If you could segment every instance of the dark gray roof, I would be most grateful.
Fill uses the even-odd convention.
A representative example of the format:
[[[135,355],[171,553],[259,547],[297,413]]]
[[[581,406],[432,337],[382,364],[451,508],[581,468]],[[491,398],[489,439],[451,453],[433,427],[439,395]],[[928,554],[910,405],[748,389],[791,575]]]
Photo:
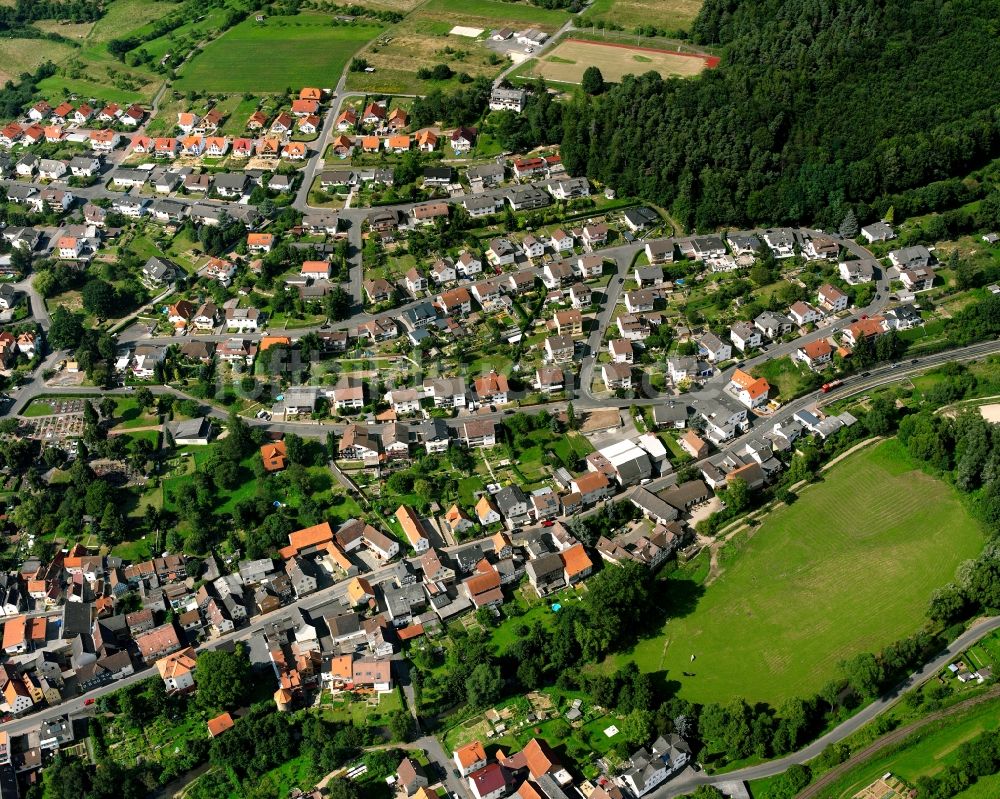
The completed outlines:
[[[224,173],[216,175],[214,181],[217,188],[237,189],[238,190],[244,188],[248,180],[247,174],[242,173]]]
[[[63,639],[73,638],[79,635],[89,634],[92,628],[92,603],[67,602],[63,607],[62,626],[61,634]]]

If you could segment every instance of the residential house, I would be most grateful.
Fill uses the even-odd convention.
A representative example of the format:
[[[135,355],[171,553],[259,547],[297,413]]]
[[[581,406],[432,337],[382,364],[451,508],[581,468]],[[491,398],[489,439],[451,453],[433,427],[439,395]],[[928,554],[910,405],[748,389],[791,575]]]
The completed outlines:
[[[840,247],[837,241],[829,236],[821,234],[811,234],[806,237],[802,247],[802,254],[809,260],[831,260],[837,258]]]
[[[566,586],[566,566],[559,552],[554,553],[544,553],[528,561],[525,565],[525,572],[531,585],[539,597],[543,597]]]
[[[543,366],[536,369],[536,373],[535,386],[541,391],[548,394],[563,391],[565,379],[563,370],[555,366]]]
[[[608,346],[613,363],[622,364],[630,364],[634,363],[634,348],[630,341],[623,339],[613,339]]]
[[[572,285],[569,290],[569,294],[572,306],[577,310],[581,310],[588,307],[592,304],[592,292],[589,287],[580,283]]]
[[[762,342],[762,335],[759,329],[747,322],[738,322],[730,327],[730,338],[734,346],[741,352],[761,346]]]
[[[857,322],[851,324],[845,328],[842,333],[842,340],[848,347],[853,347],[863,338],[876,337],[887,331],[886,330],[884,317],[876,316],[865,319],[861,319]]]
[[[680,446],[693,458],[700,460],[706,456],[710,446],[699,436],[693,431],[688,431],[679,441]]]
[[[763,235],[764,242],[776,259],[783,259],[795,256],[795,235],[790,229],[784,228],[765,231]]]
[[[472,300],[470,292],[465,287],[461,286],[443,292],[436,297],[436,304],[442,311],[446,315],[460,315],[464,316],[470,314],[472,310]]]
[[[933,262],[933,256],[927,247],[922,245],[916,245],[891,251],[888,256],[891,264],[902,272],[903,270],[912,269],[924,269],[930,266]]]
[[[768,381],[763,378],[756,378],[741,369],[736,369],[731,377],[728,388],[739,401],[751,409],[762,407],[767,404],[770,388]]]
[[[196,656],[192,647],[181,649],[178,642],[177,648],[170,653],[157,659],[155,665],[168,692],[182,692],[194,688],[194,673],[196,669]]]
[[[607,225],[603,223],[597,224],[589,224],[584,226],[583,231],[582,239],[587,248],[591,248],[608,243],[609,229]]]
[[[717,336],[713,333],[709,332],[703,335],[698,341],[698,346],[699,354],[704,355],[712,363],[716,363],[727,360],[732,357],[732,349],[731,345],[724,342]]]
[[[791,319],[783,315],[768,311],[760,314],[754,319],[754,325],[767,339],[772,340],[776,339],[792,330],[795,324]]]
[[[447,203],[441,202],[430,202],[413,206],[410,211],[410,216],[414,224],[432,225],[439,219],[447,219],[449,215],[449,207]]]
[[[487,763],[487,759],[485,751],[482,745],[478,740],[457,749],[453,753],[453,760],[459,772],[460,776],[464,777],[485,767]]]
[[[503,88],[499,86],[495,86],[490,93],[489,106],[490,110],[507,110],[519,113],[523,110],[526,102],[527,94],[525,90],[517,88]]]
[[[632,368],[629,364],[619,363],[602,364],[602,378],[606,388],[611,391],[628,390],[632,389]]]
[[[490,243],[489,247],[486,252],[487,257],[490,263],[495,266],[504,266],[513,264],[515,260],[516,250],[513,244],[507,238],[494,238]]]
[[[710,400],[703,402],[700,411],[700,416],[704,423],[706,433],[711,441],[716,444],[732,439],[739,432],[743,432],[747,427],[747,407],[734,398],[724,393],[716,400]]]
[[[807,324],[817,322],[822,319],[822,313],[810,304],[803,301],[798,301],[791,306],[789,310],[789,314],[795,325],[801,327]]]
[[[827,339],[819,339],[799,346],[795,353],[795,358],[807,364],[809,368],[815,370],[821,368],[826,364],[831,362],[835,348],[831,345]]]
[[[873,281],[877,264],[872,260],[866,259],[864,260],[856,260],[843,262],[838,265],[838,271],[841,278],[850,285],[859,285]]]
[[[599,472],[588,472],[578,477],[574,478],[571,482],[572,491],[580,494],[583,503],[589,505],[594,503],[611,495],[612,488],[606,474]]]
[[[887,222],[880,221],[861,228],[861,236],[869,243],[888,241],[896,237],[894,230]]]
[[[928,266],[917,266],[919,267],[906,268],[900,270],[900,279],[906,289],[910,291],[917,292],[924,291],[932,288],[936,275],[933,269]]]
[[[671,263],[674,259],[675,241],[672,239],[648,241],[645,246],[645,250],[647,258],[651,264]]]
[[[568,178],[553,181],[548,184],[547,189],[555,199],[566,201],[586,197],[590,195],[590,188],[588,180],[584,177]]]
[[[135,641],[140,655],[146,664],[149,665],[156,661],[182,649],[182,645],[176,628],[171,622],[152,629],[136,637]]]
[[[502,405],[508,403],[508,393],[509,389],[507,377],[492,370],[489,374],[477,378],[474,385],[477,397],[482,405]]]
[[[818,290],[817,297],[817,301],[820,307],[827,313],[836,313],[848,309],[849,299],[846,294],[828,283],[821,286]]]
[[[225,310],[225,325],[228,330],[235,330],[239,332],[254,332],[258,329],[260,320],[260,311],[255,308],[243,308],[227,307]]]
[[[482,218],[499,212],[502,207],[502,199],[492,195],[470,195],[462,198],[462,205],[468,213],[471,218]]]
[[[490,419],[475,419],[463,422],[459,430],[459,439],[466,448],[489,448],[496,445],[496,436],[495,423]]]
[[[402,505],[396,510],[395,515],[405,536],[415,552],[419,553],[428,550],[430,542],[419,518],[415,512],[407,506]]]

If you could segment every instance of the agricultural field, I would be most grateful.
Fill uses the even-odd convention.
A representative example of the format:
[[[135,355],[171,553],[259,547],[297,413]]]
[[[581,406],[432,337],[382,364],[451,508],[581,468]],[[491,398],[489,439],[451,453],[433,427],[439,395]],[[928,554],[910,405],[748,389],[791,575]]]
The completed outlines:
[[[567,84],[580,84],[585,68],[597,65],[606,81],[619,82],[625,74],[641,74],[653,70],[665,77],[693,77],[718,62],[707,56],[619,44],[569,39],[565,39],[540,59],[536,60],[530,71],[530,76],[541,76],[550,81]],[[527,77],[529,73],[522,73],[522,77]]]
[[[451,88],[457,81],[417,81],[415,74],[418,69],[446,63],[457,73],[464,72],[475,77],[481,75],[493,76],[510,62],[504,57],[499,57],[479,40],[448,34],[455,26],[483,29],[485,37],[492,29],[504,26],[519,29],[535,27],[554,34],[569,16],[563,11],[546,9],[524,3],[512,3],[501,0],[429,0],[366,48],[362,55],[375,69],[375,73],[351,73],[348,78],[348,88],[360,91],[399,93],[427,92],[436,88]]]
[[[648,638],[618,660],[634,659],[645,672],[665,671],[668,679],[680,683],[680,695],[690,700],[724,702],[735,696],[778,704],[785,698],[810,696],[837,674],[840,662],[860,652],[876,650],[917,630],[923,620],[924,609],[933,590],[951,580],[959,563],[978,554],[983,533],[948,485],[920,471],[896,441],[889,441],[850,456],[825,474],[823,482],[804,489],[796,503],[773,512],[733,559],[722,553],[726,570],[706,588],[680,583],[663,594],[676,597],[687,593],[691,599],[685,611],[668,620],[658,635]]]
[[[653,25],[670,32],[689,30],[702,5],[701,0],[595,0],[586,10],[585,16],[588,20],[613,22],[627,29],[648,25]]]
[[[238,92],[283,92],[286,88],[306,86],[331,87],[335,86],[348,60],[362,45],[375,37],[383,29],[377,24],[332,26],[330,16],[315,14],[301,14],[293,17],[273,17],[262,23],[249,19],[237,25],[209,44],[181,70],[174,87],[177,91]],[[266,50],[267,58],[260,57]]]

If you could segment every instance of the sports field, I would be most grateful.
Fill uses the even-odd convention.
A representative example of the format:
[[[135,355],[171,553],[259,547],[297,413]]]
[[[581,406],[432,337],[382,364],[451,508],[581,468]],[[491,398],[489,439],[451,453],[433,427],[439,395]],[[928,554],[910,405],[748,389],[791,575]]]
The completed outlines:
[[[668,31],[689,30],[702,5],[701,0],[595,0],[584,13],[587,19],[612,21],[628,30],[641,25],[653,25]]]
[[[926,605],[934,589],[950,581],[959,563],[978,554],[983,540],[979,525],[969,516],[954,489],[916,469],[901,445],[891,440],[852,455],[825,473],[824,481],[804,489],[795,504],[776,510],[732,558],[723,558],[724,573],[700,596],[689,615],[668,620],[658,636],[643,641],[621,661],[634,658],[643,671],[665,671],[667,680],[680,682],[680,694],[690,700],[724,702],[735,696],[778,703],[788,697],[809,697],[838,673],[838,663],[860,652],[876,650],[917,630],[923,622]]]
[[[692,77],[718,61],[709,57],[627,45],[570,39],[566,39],[536,62],[532,71],[550,81],[569,84],[580,84],[585,68],[597,65],[606,81],[618,83],[625,74],[641,74],[653,70],[665,77]]]
[[[375,24],[333,26],[331,16],[318,14],[301,14],[291,17],[269,17],[261,24],[251,18],[235,26],[210,43],[183,68],[173,88],[180,91],[239,92],[269,93],[307,86],[330,88],[335,86],[347,62],[361,46],[379,34],[383,27]]]

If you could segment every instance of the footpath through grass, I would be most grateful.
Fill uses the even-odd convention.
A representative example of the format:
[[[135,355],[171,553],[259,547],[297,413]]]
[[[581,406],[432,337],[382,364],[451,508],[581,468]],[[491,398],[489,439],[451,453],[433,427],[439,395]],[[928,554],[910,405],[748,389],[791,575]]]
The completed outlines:
[[[634,658],[644,672],[666,671],[666,679],[680,683],[680,696],[697,702],[724,702],[735,696],[778,704],[785,698],[810,696],[838,673],[839,663],[862,651],[874,651],[919,629],[932,590],[948,582],[961,562],[977,555],[982,545],[982,532],[950,486],[920,471],[895,440],[853,454],[828,472],[822,483],[806,488],[793,505],[775,510],[688,614],[668,620],[658,635],[640,642],[633,652],[619,656],[619,662]]]

